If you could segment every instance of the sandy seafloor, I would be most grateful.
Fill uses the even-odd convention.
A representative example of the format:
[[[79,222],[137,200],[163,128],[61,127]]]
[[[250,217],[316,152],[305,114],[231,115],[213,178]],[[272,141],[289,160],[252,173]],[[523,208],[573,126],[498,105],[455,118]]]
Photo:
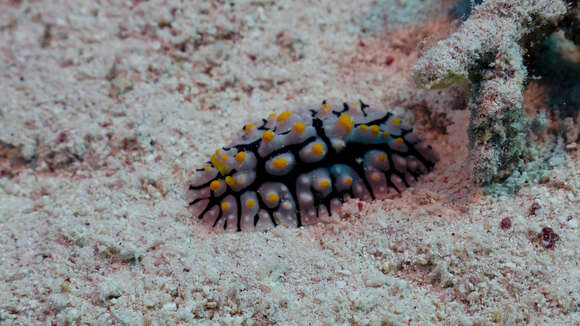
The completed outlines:
[[[408,70],[423,49],[457,28],[447,15],[449,4],[430,1],[211,1],[4,1],[0,2],[0,325],[558,325],[580,325],[579,161],[577,151],[556,151],[540,180],[523,186],[516,194],[488,194],[469,179],[466,96],[461,85],[441,92],[414,89]],[[219,234],[198,223],[187,209],[184,193],[193,171],[217,148],[227,144],[236,129],[275,112],[315,107],[326,98],[367,102],[405,115],[442,156],[434,171],[397,198],[382,201],[346,203],[339,222],[296,229],[280,227],[268,232]],[[553,249],[543,247],[537,236],[543,227],[551,227],[561,237]],[[510,218],[512,228],[500,229],[500,220]]]

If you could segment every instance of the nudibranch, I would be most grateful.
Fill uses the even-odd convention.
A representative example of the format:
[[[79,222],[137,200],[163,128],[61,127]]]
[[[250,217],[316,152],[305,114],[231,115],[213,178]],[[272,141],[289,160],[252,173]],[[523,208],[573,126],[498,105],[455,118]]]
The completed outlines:
[[[190,209],[198,219],[217,229],[235,231],[264,230],[281,224],[298,227],[328,220],[330,216],[335,216],[343,203],[350,198],[358,198],[362,200],[383,199],[415,184],[418,177],[432,170],[438,157],[431,147],[422,141],[409,125],[393,114],[370,106],[361,101],[352,104],[332,105],[324,100],[317,110],[303,110],[295,113],[287,112],[271,115],[259,124],[246,124],[233,145],[216,150],[204,167],[197,169],[187,195]]]

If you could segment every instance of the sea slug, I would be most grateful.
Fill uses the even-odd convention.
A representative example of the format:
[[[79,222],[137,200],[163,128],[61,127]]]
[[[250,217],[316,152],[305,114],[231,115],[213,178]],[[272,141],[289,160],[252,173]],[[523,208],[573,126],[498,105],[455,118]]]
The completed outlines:
[[[234,145],[217,150],[204,167],[197,170],[189,187],[187,199],[194,216],[216,229],[234,231],[263,230],[280,224],[297,227],[324,221],[337,212],[343,202],[349,198],[359,198],[363,200],[382,199],[397,193],[414,184],[419,176],[426,173],[434,167],[437,157],[431,147],[420,140],[412,128],[391,113],[370,106],[362,102],[350,104],[333,105],[324,100],[318,110],[303,110],[295,113],[285,112],[278,115],[273,114],[258,125],[250,124],[244,126]]]

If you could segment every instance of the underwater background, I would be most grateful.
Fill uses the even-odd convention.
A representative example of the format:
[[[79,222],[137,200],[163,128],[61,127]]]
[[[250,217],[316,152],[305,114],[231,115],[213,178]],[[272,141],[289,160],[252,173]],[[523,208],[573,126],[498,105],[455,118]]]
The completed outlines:
[[[434,0],[294,1],[247,0],[241,1],[47,1],[9,0],[0,2],[0,325],[564,325],[580,325],[580,164],[578,147],[580,95],[579,2],[555,0],[477,1]],[[216,149],[226,145],[245,124],[259,122],[271,113],[294,112],[317,106],[324,100],[362,101],[408,120],[440,157],[435,169],[397,197],[373,201],[347,200],[335,222],[298,228],[281,226],[261,232],[219,233],[196,220],[187,206],[186,191],[194,172]]]

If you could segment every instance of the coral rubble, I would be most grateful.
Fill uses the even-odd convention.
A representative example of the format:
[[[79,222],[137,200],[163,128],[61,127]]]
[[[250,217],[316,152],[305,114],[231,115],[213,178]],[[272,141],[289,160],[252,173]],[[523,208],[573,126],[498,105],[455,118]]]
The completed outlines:
[[[577,4],[570,4],[568,9],[565,1],[555,0],[514,1],[510,0],[487,0],[475,8],[472,14],[455,33],[446,39],[440,41],[421,56],[412,68],[413,77],[419,86],[429,89],[446,87],[459,80],[468,79],[471,83],[471,97],[469,105],[471,117],[468,133],[473,177],[479,183],[485,185],[503,180],[522,165],[526,158],[529,145],[525,135],[529,122],[522,110],[523,102],[523,92],[528,75],[524,57],[558,28],[558,23],[572,19]],[[563,27],[569,33],[569,25]]]

